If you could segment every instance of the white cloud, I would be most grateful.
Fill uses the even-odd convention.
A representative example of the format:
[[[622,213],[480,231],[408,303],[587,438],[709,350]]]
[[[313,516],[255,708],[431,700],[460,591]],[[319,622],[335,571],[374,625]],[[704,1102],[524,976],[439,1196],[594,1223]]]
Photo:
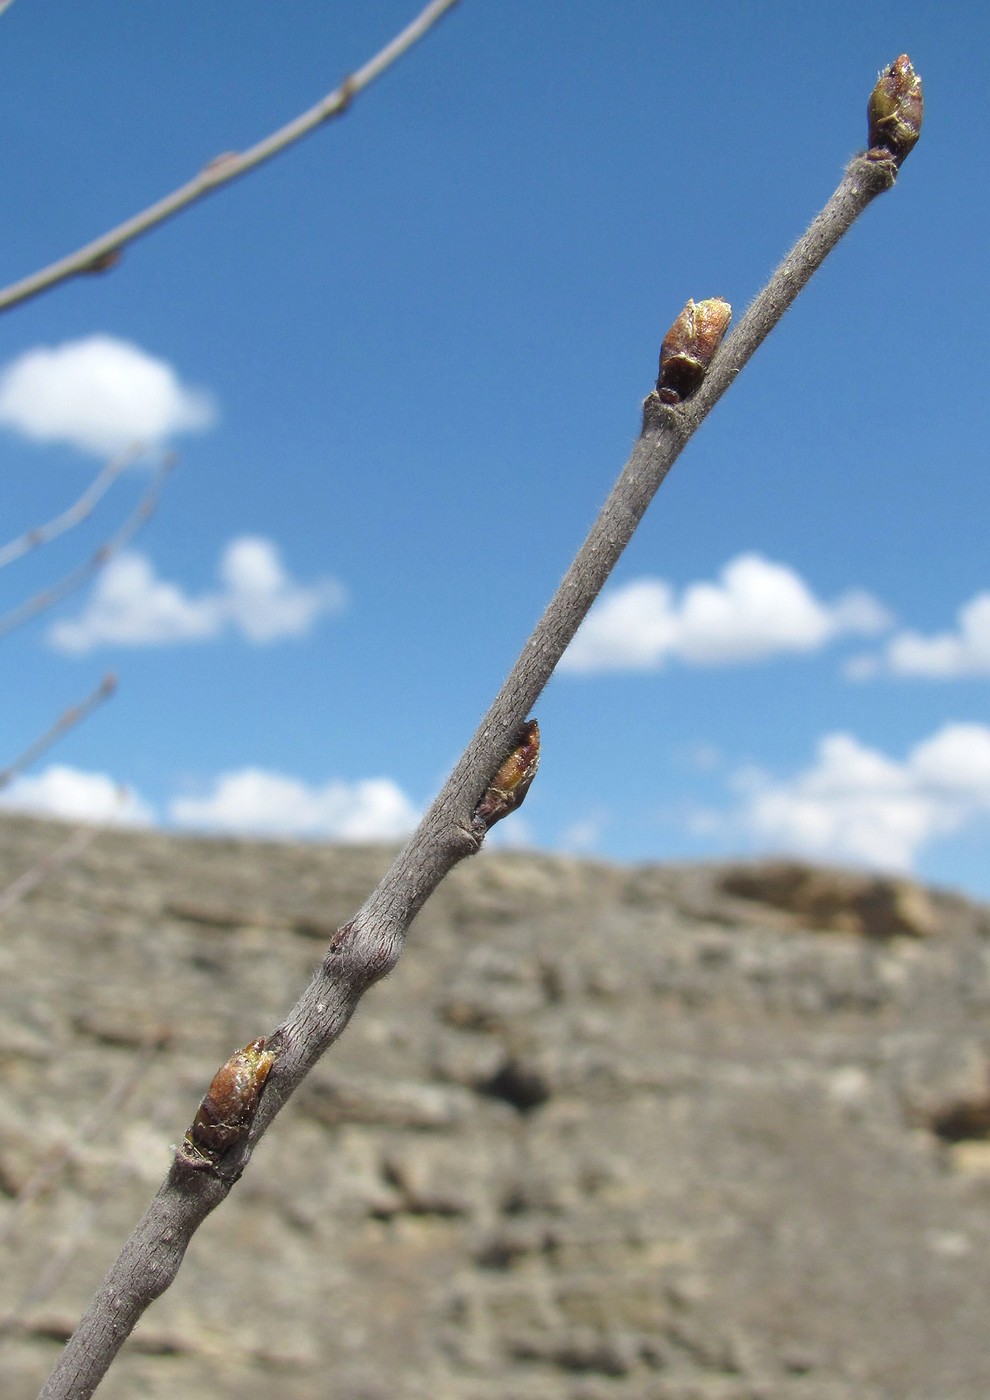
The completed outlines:
[[[106,335],[97,335],[51,347],[38,347],[24,353],[0,370],[0,424],[34,441],[65,443],[84,452],[106,457],[137,444],[157,446],[179,433],[205,430],[215,422],[215,408],[209,393],[183,385],[172,365],[149,354],[132,343]]]
[[[763,847],[896,870],[909,870],[919,850],[933,839],[956,831],[969,822],[990,812],[990,728],[976,723],[949,723],[914,747],[901,762],[865,746],[849,734],[835,733],[821,739],[813,766],[785,781],[776,781],[752,769],[735,776],[742,801],[735,821]]]
[[[288,838],[313,837],[354,843],[399,840],[411,831],[421,814],[393,780],[381,778],[313,785],[280,773],[250,767],[219,775],[204,794],[174,797],[168,805],[169,822],[182,827],[239,834]],[[69,821],[111,825],[144,826],[156,824],[156,812],[139,795],[115,782],[109,775],[54,764],[37,776],[20,776],[0,793],[0,808]]]
[[[494,853],[500,850],[520,851],[534,849],[538,844],[530,824],[518,812],[513,814],[511,819],[499,822],[486,837],[482,852]]]
[[[237,833],[289,837],[323,837],[347,842],[386,841],[400,839],[415,826],[419,813],[399,787],[388,778],[368,779],[349,784],[338,780],[314,787],[287,775],[256,768],[247,768],[219,775],[208,795],[175,798],[169,805],[170,819],[178,825]]]
[[[284,637],[305,635],[321,614],[341,609],[344,602],[344,589],[335,580],[324,578],[311,585],[298,585],[287,575],[275,546],[265,538],[245,536],[232,541],[224,551],[218,571],[224,590],[216,601],[222,613],[250,640],[260,644]]]
[[[696,582],[686,587],[678,598],[667,581],[643,578],[608,592],[591,610],[561,661],[561,669],[576,673],[660,669],[671,657],[694,665],[722,665],[756,661],[781,652],[812,652],[843,633],[876,633],[891,624],[883,607],[866,592],[852,591],[829,603],[818,601],[796,571],[754,553],[739,555],[724,566],[717,582]]]
[[[581,854],[591,852],[600,843],[608,824],[608,814],[602,809],[595,809],[582,818],[578,818],[567,826],[561,834],[558,843],[560,849],[569,853]]]
[[[990,591],[977,595],[958,610],[956,630],[927,636],[912,630],[901,630],[891,638],[880,655],[868,655],[852,659],[845,670],[852,679],[862,679],[884,672],[896,675],[943,679],[990,675]]]
[[[117,784],[106,774],[81,770],[61,765],[51,765],[39,775],[18,777],[0,795],[0,807],[75,822],[134,826],[151,824],[154,819],[153,811],[137,794]]]
[[[713,744],[702,742],[698,742],[687,747],[679,753],[678,758],[684,765],[701,773],[711,773],[723,766],[724,758],[721,750]]]
[[[310,584],[298,583],[286,572],[276,546],[266,538],[245,536],[228,543],[218,566],[221,589],[189,597],[179,585],[159,578],[148,558],[138,553],[126,553],[111,561],[97,579],[86,606],[78,616],[54,621],[45,638],[54,649],[77,656],[100,646],[155,646],[210,640],[232,629],[258,645],[307,633],[322,615],[339,611],[344,603],[344,590],[338,582],[325,577]]]

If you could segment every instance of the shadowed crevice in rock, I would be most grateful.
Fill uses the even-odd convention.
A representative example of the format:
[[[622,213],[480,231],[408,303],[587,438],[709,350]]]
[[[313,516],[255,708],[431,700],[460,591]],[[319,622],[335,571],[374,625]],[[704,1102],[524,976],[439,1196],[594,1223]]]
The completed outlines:
[[[984,1098],[952,1103],[934,1113],[930,1121],[931,1132],[946,1143],[957,1143],[969,1140],[979,1141],[990,1140],[990,1093]]]
[[[477,1085],[478,1092],[488,1097],[501,1100],[508,1104],[520,1114],[527,1114],[543,1105],[551,1096],[551,1089],[537,1070],[516,1059],[508,1059],[493,1076]]]

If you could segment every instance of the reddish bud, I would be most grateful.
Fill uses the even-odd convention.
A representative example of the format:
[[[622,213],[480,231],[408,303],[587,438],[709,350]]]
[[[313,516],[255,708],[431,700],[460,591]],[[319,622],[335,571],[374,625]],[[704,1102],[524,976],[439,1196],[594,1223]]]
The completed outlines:
[[[520,725],[513,750],[502,764],[475,810],[475,820],[486,832],[497,822],[521,806],[538,769],[540,754],[540,735],[537,720],[531,720]]]
[[[922,124],[924,103],[921,78],[915,72],[908,56],[902,53],[886,70],[882,71],[869,99],[868,110],[868,124],[869,156],[874,159],[892,158],[899,167],[919,139]]]
[[[210,159],[202,169],[201,174],[206,175],[217,172],[239,158],[239,153],[234,151],[226,151]]]
[[[105,272],[115,267],[121,262],[123,255],[122,250],[118,247],[107,251],[95,257],[80,270],[85,273],[96,274]]]
[[[185,1136],[185,1144],[195,1156],[212,1162],[244,1139],[256,1114],[261,1093],[276,1056],[266,1049],[266,1038],[258,1038],[229,1058],[216,1074],[190,1128]]]
[[[723,338],[731,318],[731,306],[719,297],[696,303],[689,300],[662,342],[656,390],[659,398],[665,404],[676,405],[688,398],[698,389]]]

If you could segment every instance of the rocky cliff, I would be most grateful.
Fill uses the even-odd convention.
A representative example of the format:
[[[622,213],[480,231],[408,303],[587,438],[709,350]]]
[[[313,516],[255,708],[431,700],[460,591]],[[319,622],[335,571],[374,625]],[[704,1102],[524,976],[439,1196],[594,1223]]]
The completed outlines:
[[[624,868],[532,855],[483,855],[455,872],[419,919],[397,973],[369,994],[347,1033],[283,1114],[229,1200],[196,1237],[176,1286],[151,1310],[99,1395],[181,1400],[779,1400],[985,1400],[990,1391],[990,911],[909,885],[790,865]],[[388,862],[384,851],[189,839],[106,831],[0,919],[0,1237],[0,1394],[32,1397],[78,1313],[152,1191],[214,1070],[231,1051],[272,1027],[300,989],[332,928],[352,912]],[[68,833],[54,825],[7,817],[0,822],[0,890],[58,847]]]

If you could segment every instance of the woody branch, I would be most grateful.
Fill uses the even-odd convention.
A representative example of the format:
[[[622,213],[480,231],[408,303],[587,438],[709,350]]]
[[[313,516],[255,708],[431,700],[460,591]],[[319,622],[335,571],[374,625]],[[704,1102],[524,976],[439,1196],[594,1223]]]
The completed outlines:
[[[314,1063],[343,1031],[365,990],[397,964],[412,919],[452,867],[479,848],[488,826],[520,801],[536,767],[534,726],[525,719],[682,448],[859,214],[896,180],[897,169],[921,130],[921,86],[905,55],[882,75],[870,103],[870,149],[853,159],[834,195],[773,276],[717,354],[719,321],[723,330],[729,308],[722,302],[689,303],[665,340],[657,386],[644,402],[642,431],[630,457],[570,568],[464,753],[410,841],[354,918],[337,931],[318,971],[294,1008],[269,1037],[260,1037],[221,1067],[163,1184],[100,1287],[38,1400],[87,1400],[146,1307],[170,1285],[197,1226],[227,1195],[247,1164],[254,1146]]]
[[[76,275],[108,271],[118,263],[123,248],[161,223],[277,155],[331,119],[344,114],[355,98],[411,47],[459,0],[432,0],[414,20],[375,55],[315,105],[243,152],[226,152],[211,159],[192,179],[139,213],[65,257],[0,290],[0,313]]]

